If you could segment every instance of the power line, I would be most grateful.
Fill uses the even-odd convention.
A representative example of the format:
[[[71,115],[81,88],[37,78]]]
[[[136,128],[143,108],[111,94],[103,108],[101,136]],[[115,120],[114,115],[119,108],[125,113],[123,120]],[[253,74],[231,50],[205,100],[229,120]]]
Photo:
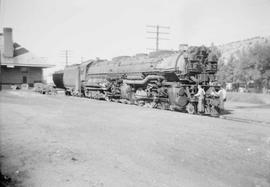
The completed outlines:
[[[167,38],[161,38],[160,35],[165,34],[163,35],[170,34],[169,32],[160,32],[161,29],[169,29],[171,28],[167,26],[153,25],[148,25],[145,27],[155,29],[155,31],[147,31],[147,33],[154,34],[155,34],[155,37],[147,37],[147,39],[155,39],[156,41],[156,49],[154,50],[159,51],[159,44],[160,40],[170,40]]]
[[[171,28],[167,26],[153,25],[147,25],[147,27],[157,28],[155,27],[159,26],[159,28],[169,29]]]

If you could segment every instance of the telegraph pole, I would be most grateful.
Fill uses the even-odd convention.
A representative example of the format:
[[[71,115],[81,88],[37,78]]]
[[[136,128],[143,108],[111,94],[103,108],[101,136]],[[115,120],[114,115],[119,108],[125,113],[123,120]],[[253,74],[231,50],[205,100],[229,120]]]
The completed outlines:
[[[154,50],[159,51],[159,44],[160,40],[170,40],[167,38],[160,38],[160,35],[165,34],[170,34],[167,32],[160,32],[161,29],[170,29],[170,27],[157,25],[148,25],[145,27],[155,29],[154,31],[147,31],[147,33],[154,34],[155,34],[155,37],[147,37],[147,39],[155,39],[156,41],[156,49]]]
[[[68,52],[70,51],[66,50],[65,51],[66,62],[66,66],[68,66],[68,58],[69,60]]]
[[[1,62],[2,57],[1,54],[1,49],[0,51],[0,92],[2,89],[2,80],[1,67],[2,69]]]
[[[64,57],[65,59],[65,66],[68,66],[69,64],[70,57],[71,53],[70,55],[71,51],[69,50],[63,50],[61,51],[62,53],[61,57]]]

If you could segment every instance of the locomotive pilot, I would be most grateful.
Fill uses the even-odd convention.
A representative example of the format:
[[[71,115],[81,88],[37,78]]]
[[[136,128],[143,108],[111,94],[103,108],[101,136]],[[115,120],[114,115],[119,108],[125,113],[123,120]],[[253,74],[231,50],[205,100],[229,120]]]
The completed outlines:
[[[203,113],[204,111],[204,100],[205,92],[203,88],[202,89],[201,85],[198,85],[198,92],[193,96],[198,97],[198,104],[197,109],[198,107],[198,113]]]

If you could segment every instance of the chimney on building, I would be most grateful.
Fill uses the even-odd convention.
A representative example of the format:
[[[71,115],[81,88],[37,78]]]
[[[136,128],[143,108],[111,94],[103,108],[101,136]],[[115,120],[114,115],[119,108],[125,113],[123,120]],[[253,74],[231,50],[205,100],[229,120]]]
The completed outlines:
[[[13,39],[12,36],[12,28],[3,28],[3,33],[4,45],[3,56],[8,58],[12,58],[14,55]]]

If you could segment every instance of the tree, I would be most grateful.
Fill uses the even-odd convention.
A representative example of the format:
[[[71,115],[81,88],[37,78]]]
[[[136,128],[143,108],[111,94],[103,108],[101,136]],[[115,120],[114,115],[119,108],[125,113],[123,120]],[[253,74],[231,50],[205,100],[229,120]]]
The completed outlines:
[[[219,64],[218,79],[221,83],[226,82],[242,82],[247,83],[251,81],[255,82],[257,88],[260,90],[264,88],[270,89],[270,46],[266,44],[257,44],[243,51],[237,50],[237,53],[231,55],[229,59],[227,64],[225,64],[220,60]]]

